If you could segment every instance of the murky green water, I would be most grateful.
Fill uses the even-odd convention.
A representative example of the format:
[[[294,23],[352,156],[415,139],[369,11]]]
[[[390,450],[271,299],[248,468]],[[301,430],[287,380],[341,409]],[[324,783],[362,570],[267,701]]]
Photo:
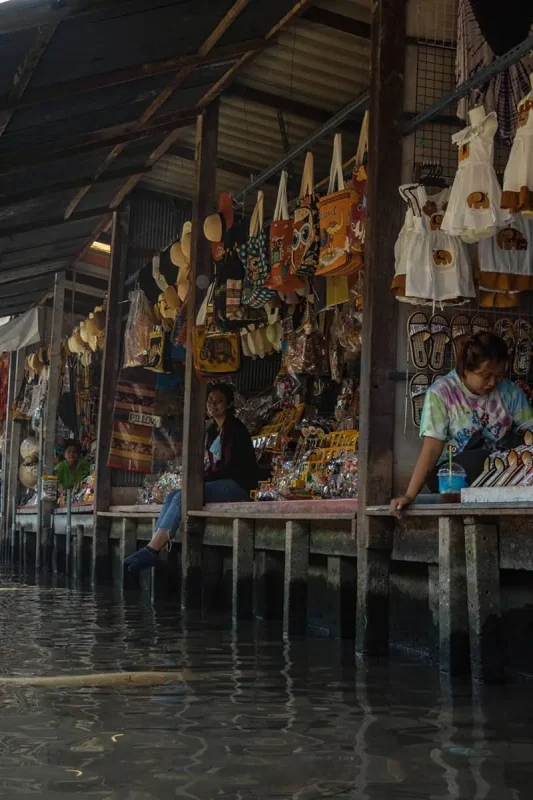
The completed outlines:
[[[0,592],[1,673],[11,676],[52,675],[117,671],[190,669],[196,680],[155,686],[52,688],[0,685],[0,796],[5,799],[41,795],[49,800],[81,796],[127,800],[182,798],[247,800],[253,798],[342,798],[392,800],[467,798],[471,800],[530,800],[532,788],[533,690],[529,684],[482,689],[473,697],[468,682],[452,686],[425,664],[398,662],[355,670],[352,645],[317,639],[283,643],[274,630],[267,637],[258,625],[232,634],[225,619],[181,618],[175,605],[154,608],[140,598],[46,586],[31,586],[3,576],[0,586],[17,590]]]

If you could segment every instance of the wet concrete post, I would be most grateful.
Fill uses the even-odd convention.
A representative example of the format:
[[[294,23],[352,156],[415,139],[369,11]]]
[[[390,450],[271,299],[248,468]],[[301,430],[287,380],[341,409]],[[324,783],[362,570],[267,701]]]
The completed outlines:
[[[285,527],[285,558],[284,581],[283,632],[285,636],[305,634],[307,630],[307,601],[309,557],[309,523],[302,522],[295,520],[288,520]]]
[[[254,583],[253,588],[254,592],[253,605],[254,617],[264,620],[271,619],[281,619],[283,615],[283,604],[282,600],[284,576],[284,567],[281,556],[283,554],[265,550],[255,551],[254,568]]]
[[[238,620],[248,620],[253,618],[254,542],[254,534],[255,526],[253,520],[235,519],[233,523],[232,580],[232,618],[234,627]]]
[[[470,671],[470,662],[465,555],[465,539],[463,517],[440,517],[439,522],[439,646],[441,671],[453,674],[464,674]]]
[[[465,518],[465,547],[471,666],[473,680],[491,682],[501,682],[504,678],[504,654],[500,596],[499,544],[497,526],[475,518]]]

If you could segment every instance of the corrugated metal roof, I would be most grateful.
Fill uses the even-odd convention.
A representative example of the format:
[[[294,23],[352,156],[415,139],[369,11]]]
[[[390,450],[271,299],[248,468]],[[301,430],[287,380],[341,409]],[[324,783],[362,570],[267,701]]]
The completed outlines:
[[[106,212],[120,202],[127,179],[146,171],[153,153],[171,145],[173,132],[185,124],[193,125],[197,112],[215,95],[235,66],[249,62],[255,52],[264,49],[279,26],[308,3],[304,0],[210,0],[97,0],[89,5],[83,0],[52,4],[49,0],[12,0],[0,6],[0,286],[28,277],[67,268],[90,240]],[[256,145],[252,144],[254,160],[266,149],[275,150],[276,142],[272,114],[262,113],[264,132]],[[237,137],[239,122],[231,119],[231,104],[221,128],[221,141]],[[191,194],[185,167],[182,183]],[[241,150],[248,146],[247,140],[239,142]]]
[[[259,54],[222,96],[220,108],[218,154],[220,163],[217,178],[217,190],[237,193],[245,188],[251,175],[256,175],[283,156],[285,152],[278,115],[281,109],[289,146],[295,146],[315,130],[319,124],[363,92],[369,85],[370,51],[370,0],[318,0],[291,25],[283,30],[275,43]],[[143,181],[145,186],[190,197],[194,186],[194,128],[185,128],[179,132],[176,143]],[[313,145],[316,180],[323,179],[329,171],[333,135]],[[347,160],[356,151],[360,119],[343,126],[343,152]],[[292,166],[296,177],[293,186],[298,183],[302,164],[300,160]],[[268,186],[264,188],[268,199],[275,201],[275,189]]]

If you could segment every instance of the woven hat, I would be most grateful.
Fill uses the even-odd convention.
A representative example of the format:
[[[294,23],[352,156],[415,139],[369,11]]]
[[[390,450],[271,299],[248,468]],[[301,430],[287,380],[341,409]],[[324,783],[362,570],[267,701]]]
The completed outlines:
[[[182,230],[181,239],[180,239],[182,251],[187,261],[190,262],[191,254],[192,226],[192,221],[188,221],[184,223]]]
[[[180,241],[173,243],[170,249],[170,257],[173,264],[178,267],[181,268],[188,264],[188,260],[183,252],[182,246]]]
[[[91,336],[95,336],[101,331],[105,330],[105,313],[101,307],[96,307],[94,311],[89,314],[89,318],[85,321],[87,330]]]
[[[231,228],[233,224],[233,206],[231,194],[227,193],[220,193],[219,200],[218,212],[209,216],[205,219],[203,228],[205,237],[211,242],[221,242],[227,230]]]
[[[174,285],[170,285],[166,287],[163,293],[167,304],[171,309],[176,310],[178,309],[180,304],[177,289]]]
[[[87,343],[88,345],[90,336],[89,331],[87,327],[87,320],[82,320],[80,323],[80,336],[82,340],[86,345]]]

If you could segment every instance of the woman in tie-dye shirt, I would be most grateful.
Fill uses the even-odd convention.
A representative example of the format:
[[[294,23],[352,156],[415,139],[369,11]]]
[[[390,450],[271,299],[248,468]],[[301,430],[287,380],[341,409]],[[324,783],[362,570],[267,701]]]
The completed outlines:
[[[406,494],[391,501],[391,513],[396,514],[412,503],[426,482],[432,491],[438,491],[437,471],[441,463],[447,459],[448,447],[452,447],[455,462],[464,467],[469,485],[481,473],[487,455],[496,450],[509,448],[520,442],[524,431],[533,427],[533,412],[522,390],[505,377],[508,371],[508,356],[506,343],[493,333],[478,333],[465,340],[458,356],[456,369],[436,381],[426,392],[420,428],[423,445]]]

